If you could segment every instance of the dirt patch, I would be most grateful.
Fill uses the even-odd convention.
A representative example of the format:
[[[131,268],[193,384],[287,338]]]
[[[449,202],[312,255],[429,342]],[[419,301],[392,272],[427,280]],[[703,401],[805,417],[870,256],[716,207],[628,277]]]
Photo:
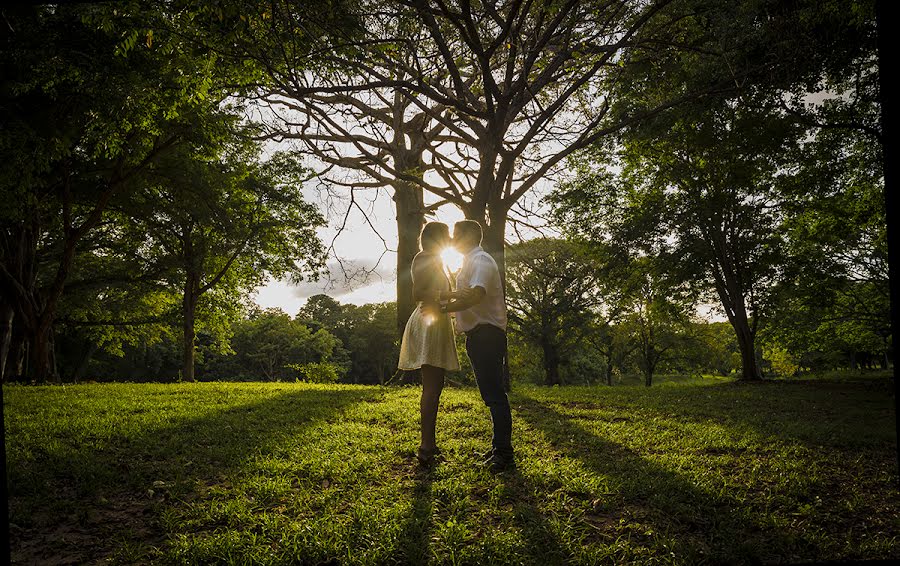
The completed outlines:
[[[13,564],[56,566],[75,564],[99,564],[116,551],[118,543],[126,536],[131,544],[160,545],[165,537],[155,525],[155,514],[152,510],[153,501],[149,500],[119,495],[113,498],[96,501],[72,502],[73,511],[66,515],[36,517],[32,527],[10,526],[11,559]],[[9,504],[16,505],[15,499],[11,499]]]

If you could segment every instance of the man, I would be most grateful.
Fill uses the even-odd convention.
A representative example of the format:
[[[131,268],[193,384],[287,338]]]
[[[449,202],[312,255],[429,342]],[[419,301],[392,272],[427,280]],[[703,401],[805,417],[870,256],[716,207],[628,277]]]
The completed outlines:
[[[465,257],[457,279],[457,296],[442,309],[446,312],[454,312],[456,331],[466,333],[466,351],[471,362],[482,399],[490,410],[493,427],[492,449],[481,456],[487,459],[482,463],[494,472],[513,469],[515,465],[511,439],[512,423],[510,405],[504,386],[504,362],[507,344],[506,337],[507,318],[505,301],[500,273],[496,262],[481,246],[483,233],[481,225],[477,221],[463,220],[454,225],[453,246]]]

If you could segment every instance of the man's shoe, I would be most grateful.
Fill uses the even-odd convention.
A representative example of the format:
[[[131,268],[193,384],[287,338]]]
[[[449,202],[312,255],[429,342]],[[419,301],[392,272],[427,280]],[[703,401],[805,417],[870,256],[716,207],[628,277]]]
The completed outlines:
[[[493,455],[494,451],[493,447],[488,450],[484,452],[473,451],[476,458],[482,463]]]
[[[491,472],[498,473],[513,470],[516,468],[515,460],[511,455],[507,456],[494,452],[489,458],[482,463],[482,465],[488,468]]]

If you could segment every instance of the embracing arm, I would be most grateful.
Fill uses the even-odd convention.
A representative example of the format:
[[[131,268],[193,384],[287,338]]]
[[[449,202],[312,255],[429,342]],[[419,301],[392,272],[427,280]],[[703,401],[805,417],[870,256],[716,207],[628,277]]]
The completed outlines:
[[[446,312],[456,312],[468,309],[482,302],[486,294],[485,288],[479,286],[456,292],[443,310]]]

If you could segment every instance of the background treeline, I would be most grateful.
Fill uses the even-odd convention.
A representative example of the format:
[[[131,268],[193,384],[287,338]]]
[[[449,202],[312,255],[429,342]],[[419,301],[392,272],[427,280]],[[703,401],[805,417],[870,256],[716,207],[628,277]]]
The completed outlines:
[[[219,336],[205,329],[198,333],[195,377],[199,380],[343,382],[369,384],[386,383],[394,376],[399,350],[395,334],[395,303],[361,305],[341,304],[326,295],[312,296],[296,316],[292,317],[279,309],[261,309],[252,304],[244,315],[215,330],[225,333]],[[181,336],[159,325],[157,333],[144,332],[130,336],[114,348],[97,348],[95,342],[78,327],[71,327],[58,335],[59,359],[65,381],[92,380],[172,381],[181,378],[182,362]]]

